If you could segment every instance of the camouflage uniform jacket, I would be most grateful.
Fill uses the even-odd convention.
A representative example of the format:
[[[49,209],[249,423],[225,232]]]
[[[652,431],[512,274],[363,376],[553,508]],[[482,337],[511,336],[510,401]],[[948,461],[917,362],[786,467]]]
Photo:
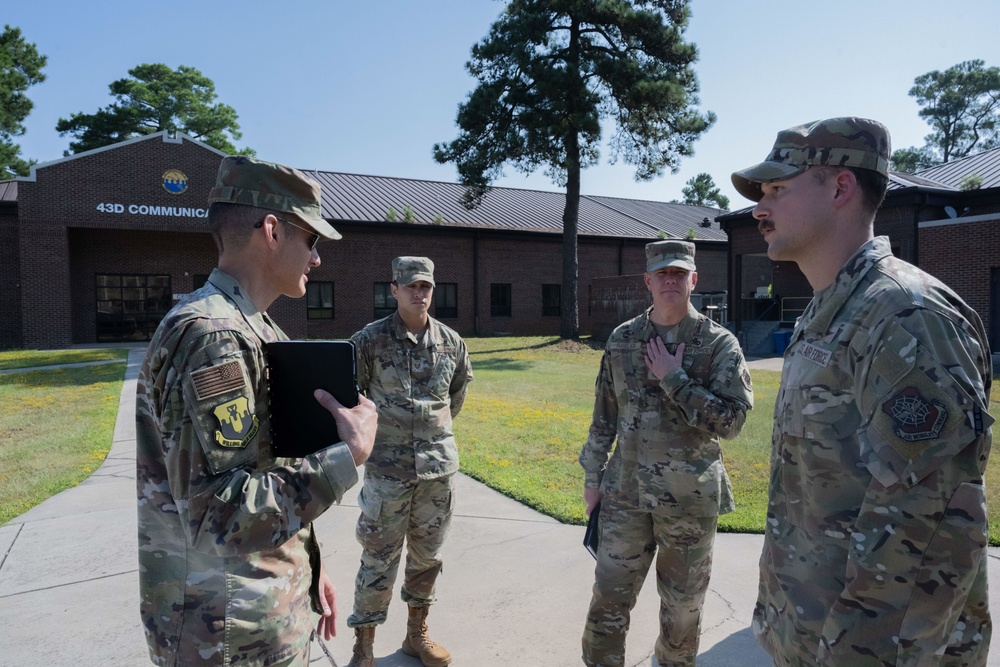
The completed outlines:
[[[473,376],[466,345],[456,332],[431,317],[420,341],[408,331],[397,312],[390,316],[369,324],[352,337],[357,347],[359,386],[376,405],[378,413],[378,428],[375,446],[366,464],[366,472],[395,480],[431,479],[452,474],[459,469],[458,453],[452,429],[452,420],[460,411]]]
[[[730,482],[724,467],[719,437],[729,439],[738,435],[753,404],[752,384],[739,344],[731,333],[689,306],[688,314],[678,325],[676,343],[686,343],[682,367],[657,382],[644,363],[646,344],[657,335],[649,316],[652,309],[617,327],[608,339],[596,383],[594,411],[588,439],[578,458],[586,473],[585,486],[599,489],[605,497],[642,509],[660,508],[669,515],[709,517],[732,511],[735,506]],[[677,347],[668,344],[671,354]]]
[[[237,282],[217,269],[206,284],[167,314],[152,339],[138,379],[136,409],[140,613],[152,661],[161,665],[265,665],[303,651],[313,626],[309,593],[320,556],[310,523],[357,481],[357,472],[348,448],[342,442],[303,459],[275,459],[271,453],[263,342],[286,338],[266,314],[258,311]]]
[[[924,272],[892,256],[887,238],[881,236],[864,245],[843,267],[832,285],[816,294],[794,330],[785,361],[775,410],[768,512],[754,632],[779,665],[985,665],[990,636],[986,551],[988,532],[983,474],[992,442],[987,408],[991,373],[989,349],[979,317],[948,288]]]

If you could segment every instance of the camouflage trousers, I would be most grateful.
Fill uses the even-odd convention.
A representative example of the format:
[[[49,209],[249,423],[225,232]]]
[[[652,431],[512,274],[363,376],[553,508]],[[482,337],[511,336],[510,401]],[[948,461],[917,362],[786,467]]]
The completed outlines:
[[[286,659],[271,664],[267,667],[308,667],[310,661],[311,645],[313,640],[311,639],[305,646],[301,652]]]
[[[661,667],[694,666],[698,648],[702,608],[710,577],[717,517],[677,517],[651,510],[642,510],[618,504],[605,497],[602,504],[599,520],[600,538],[592,599],[582,640],[583,662],[590,667],[622,667],[625,659],[625,641],[630,623],[630,615],[655,554],[657,590],[660,598],[660,632],[654,648],[655,655]]]
[[[405,539],[407,551],[401,598],[412,606],[428,606],[436,601],[435,588],[436,580],[442,568],[441,549],[449,531],[454,504],[453,475],[427,480],[394,481],[366,473],[359,501],[362,512],[357,525],[356,536],[363,548],[360,567],[356,580],[353,613],[347,620],[348,628],[385,623]]]

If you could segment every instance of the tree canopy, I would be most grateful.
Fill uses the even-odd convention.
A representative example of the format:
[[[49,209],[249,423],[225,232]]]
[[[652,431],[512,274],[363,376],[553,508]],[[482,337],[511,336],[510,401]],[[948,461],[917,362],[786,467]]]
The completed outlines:
[[[0,37],[0,178],[9,178],[19,175],[27,175],[33,162],[24,160],[20,154],[20,147],[12,139],[25,133],[23,122],[32,110],[34,104],[25,94],[28,88],[46,79],[42,71],[47,61],[46,56],[39,54],[35,44],[26,41],[19,28],[5,25]]]
[[[65,156],[162,131],[181,132],[229,154],[255,154],[249,149],[237,150],[232,142],[242,137],[236,111],[230,106],[218,102],[213,81],[195,68],[181,65],[175,71],[164,64],[142,64],[128,71],[129,77],[113,81],[109,87],[115,102],[92,114],[75,113],[68,119],[60,118],[55,128],[61,136],[69,135],[75,138]]]
[[[609,141],[611,163],[620,158],[635,167],[637,180],[649,180],[669,169],[676,173],[681,158],[693,154],[692,144],[715,120],[715,114],[696,112],[698,85],[692,66],[697,57],[697,48],[681,39],[690,15],[687,0],[512,0],[484,39],[472,47],[472,59],[465,65],[479,83],[457,110],[458,137],[449,143],[435,144],[434,155],[439,162],[454,162],[466,191],[465,205],[476,207],[507,163],[527,174],[542,166],[555,183],[567,187],[563,219],[564,241],[561,336],[569,338],[578,336],[577,282],[578,278],[577,239],[581,170],[596,163],[600,156],[603,120],[612,120],[616,131]]]
[[[700,173],[687,181],[685,186],[682,190],[684,204],[700,206],[710,206],[714,205],[727,211],[729,207],[729,198],[722,194],[720,190],[716,185],[711,175],[707,173]]]
[[[1000,145],[1000,67],[986,67],[984,61],[976,59],[959,63],[942,72],[936,70],[916,77],[908,95],[916,99],[921,108],[919,115],[927,121],[933,131],[925,137],[925,146],[900,149],[892,153],[893,170],[911,172],[947,162]]]

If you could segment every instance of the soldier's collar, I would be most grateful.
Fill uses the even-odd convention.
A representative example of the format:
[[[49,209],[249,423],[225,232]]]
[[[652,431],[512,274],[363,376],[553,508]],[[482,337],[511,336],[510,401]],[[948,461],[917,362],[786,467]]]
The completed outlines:
[[[244,318],[260,339],[267,340],[271,338],[266,329],[267,325],[262,312],[258,310],[246,291],[237,280],[218,268],[214,268],[207,281],[212,283],[217,289],[236,305]]]
[[[840,270],[831,285],[815,294],[813,301],[810,305],[815,314],[808,322],[806,329],[816,332],[826,332],[834,319],[858,284],[874,266],[886,257],[892,254],[888,236],[879,236],[865,243],[851,256]]]

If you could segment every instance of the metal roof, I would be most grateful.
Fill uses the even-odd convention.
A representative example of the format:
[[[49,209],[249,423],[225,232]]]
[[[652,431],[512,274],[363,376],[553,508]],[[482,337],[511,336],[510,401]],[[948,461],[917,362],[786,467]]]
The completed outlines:
[[[937,189],[948,190],[953,188],[941,183],[922,176],[898,172],[889,172],[889,178],[888,191],[898,190],[911,187],[917,187],[927,189]]]
[[[396,213],[396,222],[404,222],[404,211],[407,206],[413,211],[413,224],[561,234],[565,193],[500,187],[491,187],[478,208],[470,211],[460,203],[465,187],[454,183],[320,171],[307,171],[323,186],[323,216],[335,224],[339,221],[362,223],[384,222],[391,207]],[[683,238],[691,228],[697,233],[696,240],[726,241],[726,236],[714,222],[710,227],[700,227],[705,216],[711,221],[720,213],[719,209],[656,202],[581,195],[578,228],[580,235],[605,237],[658,238],[661,230],[669,237]]]
[[[0,202],[17,202],[17,181],[13,180],[9,180],[7,181],[0,181]]]
[[[961,189],[963,179],[976,174],[983,179],[980,189],[996,187],[1000,186],[1000,148],[995,148],[920,171],[917,175],[922,178],[927,179],[953,189]]]

